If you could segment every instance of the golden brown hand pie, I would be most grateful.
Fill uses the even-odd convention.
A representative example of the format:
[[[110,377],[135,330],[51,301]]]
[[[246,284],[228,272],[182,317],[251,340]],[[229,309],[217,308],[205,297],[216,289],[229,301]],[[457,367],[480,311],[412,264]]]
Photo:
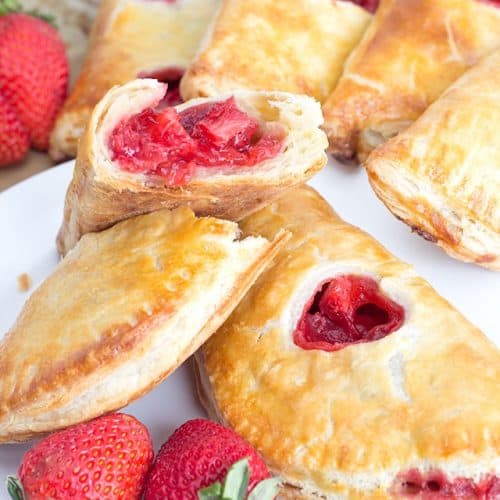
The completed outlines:
[[[128,217],[165,207],[171,209],[184,204],[189,205],[198,215],[211,215],[232,220],[238,220],[271,201],[286,190],[307,180],[326,163],[327,136],[318,128],[323,120],[319,104],[309,97],[277,92],[240,91],[234,94],[207,99],[192,100],[175,108],[154,109],[165,94],[165,85],[151,79],[140,79],[112,89],[95,108],[80,144],[74,175],[67,192],[63,224],[58,237],[58,249],[63,255],[87,232],[100,230]]]
[[[55,271],[33,294],[25,305],[17,321],[0,345],[0,442],[23,440],[98,416],[124,406],[157,385],[187,358],[217,329],[286,240],[286,233],[279,234],[271,242],[261,237],[241,237],[236,223],[210,218],[197,218],[186,206],[173,211],[163,210],[124,221],[103,232],[86,235],[59,265]]]
[[[358,42],[371,17],[368,11],[350,1],[338,0],[255,0],[251,1],[223,0],[218,14],[202,42],[197,56],[181,81],[181,93],[184,99],[202,96],[211,96],[239,88],[266,90],[278,90],[311,95],[321,101],[325,99],[340,76],[345,59]]]
[[[270,268],[263,273],[220,330],[210,338],[197,355],[203,401],[213,417],[230,425],[257,448],[274,472],[282,476],[290,497],[365,499],[402,498],[435,498],[441,492],[447,498],[495,498],[500,489],[500,354],[496,347],[408,266],[396,258],[365,233],[339,219],[324,200],[310,188],[298,188],[241,222],[245,231],[270,236],[285,227],[293,234]]]
[[[92,32],[88,51],[82,71],[60,113],[51,137],[50,156],[56,160],[74,157],[77,151],[77,144],[94,106],[113,85],[122,84],[138,77],[149,76],[170,82],[172,102],[178,94],[178,81],[195,54],[199,43],[217,7],[219,0],[102,0]]]
[[[370,181],[376,193],[393,213],[427,239],[435,242],[452,256],[468,262],[473,262],[500,271],[500,49],[466,73],[453,85],[407,130],[377,149],[369,156],[366,165]]]
[[[328,135],[332,154],[342,160],[358,159],[363,161],[372,149],[404,129],[413,121],[456,79],[483,56],[500,46],[500,7],[482,0],[382,0],[373,21],[366,31],[360,43],[352,53],[337,86],[323,105],[325,120],[324,128]]]

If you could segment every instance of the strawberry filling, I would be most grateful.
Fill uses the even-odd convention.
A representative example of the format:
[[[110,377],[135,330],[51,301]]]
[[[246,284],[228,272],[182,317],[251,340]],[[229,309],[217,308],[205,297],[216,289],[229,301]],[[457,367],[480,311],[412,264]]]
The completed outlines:
[[[483,2],[483,3],[487,3],[493,5],[497,7],[500,7],[500,0],[479,0]]]
[[[180,94],[179,87],[180,81],[184,73],[184,69],[177,67],[170,67],[153,72],[143,72],[138,75],[138,78],[153,78],[157,80],[168,84],[167,91],[159,106],[174,106],[182,103],[183,100]]]
[[[481,481],[477,483],[468,478],[457,478],[453,480],[449,480],[444,473],[438,470],[422,473],[415,469],[399,474],[391,491],[396,497],[412,498],[416,498],[424,500],[439,500],[445,498],[455,498],[489,500],[497,500],[500,496],[500,480],[497,476],[489,475],[485,476]]]
[[[401,306],[384,295],[380,290],[378,283],[372,278],[354,275],[340,275],[328,282],[324,283],[305,306],[303,313],[293,334],[294,343],[305,350],[316,349],[327,351],[336,351],[353,344],[375,341],[380,339],[400,328],[404,320],[404,310]]]
[[[373,13],[377,10],[378,6],[380,0],[347,0],[363,8],[372,13]]]
[[[284,149],[284,129],[273,122],[263,123],[237,107],[236,100],[232,97],[224,101],[193,106],[180,112],[170,107],[159,110],[147,109],[119,123],[111,133],[108,144],[112,158],[125,171],[163,177],[168,186],[177,186],[187,184],[195,174],[198,168],[212,168],[218,172],[229,170],[233,172],[239,167],[251,167],[274,157]]]

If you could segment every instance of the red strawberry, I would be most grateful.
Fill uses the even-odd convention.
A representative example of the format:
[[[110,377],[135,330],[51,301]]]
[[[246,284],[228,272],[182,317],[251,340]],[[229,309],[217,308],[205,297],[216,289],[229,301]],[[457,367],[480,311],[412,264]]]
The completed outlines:
[[[0,17],[0,91],[16,110],[19,119],[25,126],[29,132],[31,143],[34,147],[43,150],[48,148],[49,137],[58,111],[66,95],[69,71],[63,42],[56,29],[44,20],[22,13],[8,13]],[[0,0],[0,12],[5,9],[6,0]]]
[[[132,416],[117,413],[104,416],[89,422],[77,425],[51,435],[41,441],[25,454],[18,472],[24,491],[24,497],[32,500],[53,499],[51,500],[99,498],[131,500],[139,499],[143,488],[144,480],[153,458],[151,438],[146,427]],[[23,499],[22,490],[16,490],[15,479],[9,478],[9,492],[14,499]]]
[[[144,500],[194,500],[198,498],[243,498],[254,488],[259,490],[258,499],[272,498],[276,495],[277,480],[262,481],[269,477],[269,472],[263,460],[249,444],[231,430],[209,420],[197,419],[187,422],[177,429],[161,448],[147,479]],[[235,476],[248,474],[248,469],[245,462],[237,462],[246,457],[248,458],[250,476],[235,479]],[[229,473],[224,485],[213,482],[221,481],[234,463],[234,474]],[[204,492],[200,491],[210,485],[213,486]],[[267,493],[272,489],[272,494]]]
[[[0,167],[19,161],[25,156],[29,148],[29,138],[27,130],[19,120],[14,110],[7,100],[6,100],[0,92]]]

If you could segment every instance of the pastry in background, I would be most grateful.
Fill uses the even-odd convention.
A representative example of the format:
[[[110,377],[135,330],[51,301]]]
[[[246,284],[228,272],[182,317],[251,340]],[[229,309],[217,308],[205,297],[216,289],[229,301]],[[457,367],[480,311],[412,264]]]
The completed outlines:
[[[178,81],[195,55],[199,42],[217,7],[218,0],[183,0],[169,1],[147,0],[102,0],[92,31],[88,51],[83,68],[59,116],[52,134],[50,153],[52,158],[58,161],[76,155],[78,141],[94,106],[113,85],[122,84],[139,77],[152,77],[169,83],[170,91],[169,97],[170,103],[179,102]]]
[[[288,189],[306,181],[326,164],[327,139],[320,127],[322,120],[320,105],[310,97],[277,92],[241,91],[214,98],[192,100],[175,108],[157,107],[164,97],[166,84],[150,79],[138,79],[111,90],[95,108],[80,144],[74,174],[66,195],[64,219],[58,238],[58,251],[64,255],[84,233],[105,229],[122,219],[161,208],[173,208],[188,204],[198,215],[211,215],[232,220],[238,220],[268,203]]]
[[[241,222],[243,230],[268,237],[285,228],[293,234],[269,268],[262,274],[220,330],[196,354],[202,400],[212,417],[227,424],[254,446],[274,472],[283,477],[289,498],[442,498],[497,498],[500,490],[500,391],[500,353],[493,343],[439,295],[408,265],[395,258],[369,235],[339,219],[324,200],[310,188],[298,188]]]
[[[305,93],[322,102],[330,92],[341,73],[345,59],[358,42],[371,18],[370,13],[355,2],[340,0],[256,0],[249,2],[237,0],[224,0],[210,30],[206,34],[196,58],[181,81],[181,93],[184,99],[202,96],[211,96],[239,88],[265,90],[277,90],[295,93]],[[362,2],[373,9],[376,2]]]
[[[104,232],[86,235],[28,300],[16,322],[0,345],[0,442],[21,441],[99,416],[125,406],[157,385],[183,362],[219,327],[286,240],[287,234],[283,231],[270,241],[260,236],[243,237],[236,223],[208,217],[199,219],[185,206],[173,211],[161,210],[125,221]]]
[[[460,78],[409,128],[374,151],[367,160],[366,166],[371,184],[378,196],[396,216],[425,238],[436,243],[453,257],[500,271],[500,49],[484,59]]]
[[[481,0],[382,0],[372,23],[365,33],[360,43],[352,53],[337,86],[324,104],[325,130],[329,138],[331,152],[337,159],[364,161],[371,150],[404,129],[412,122],[456,79],[483,56],[500,46],[500,4]]]

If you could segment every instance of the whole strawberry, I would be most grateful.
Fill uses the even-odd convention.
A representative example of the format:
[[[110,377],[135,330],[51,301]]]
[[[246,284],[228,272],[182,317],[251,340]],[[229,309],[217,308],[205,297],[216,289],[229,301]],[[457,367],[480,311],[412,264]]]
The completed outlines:
[[[22,160],[29,148],[29,138],[27,130],[19,120],[15,111],[0,92],[0,167]]]
[[[264,462],[251,445],[231,430],[208,420],[196,419],[187,422],[175,431],[161,448],[146,481],[144,500],[178,500],[215,499],[219,498],[239,500],[245,498],[248,492],[255,491],[251,497],[261,500],[272,499],[276,494],[278,480],[269,478],[269,472]]]
[[[38,149],[47,150],[49,142],[49,135],[53,127],[57,113],[62,104],[67,92],[69,70],[63,42],[57,30],[47,21],[26,13],[14,12],[21,8],[16,0],[0,0],[0,28],[0,91],[16,111],[18,118],[28,131],[31,145]]]
[[[10,477],[8,481],[8,488],[12,498],[19,499],[40,500],[44,499],[61,500],[69,498],[81,499],[94,498],[132,500],[139,499],[143,488],[145,478],[153,458],[151,438],[146,427],[133,417],[125,414],[116,413],[104,416],[91,421],[71,427],[51,435],[41,441],[25,454],[18,472],[22,488],[18,487],[17,479]]]

